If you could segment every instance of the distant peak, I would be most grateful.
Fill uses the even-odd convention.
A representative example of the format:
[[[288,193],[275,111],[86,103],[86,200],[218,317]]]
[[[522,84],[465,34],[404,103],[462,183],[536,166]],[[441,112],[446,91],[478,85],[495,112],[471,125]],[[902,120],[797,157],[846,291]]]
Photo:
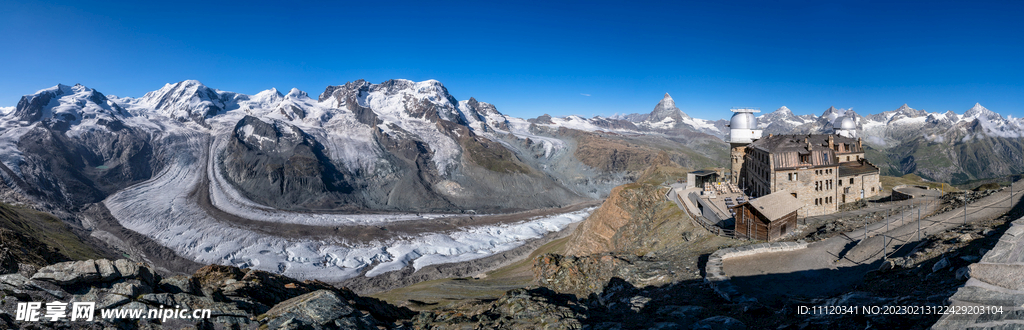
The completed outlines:
[[[901,107],[896,110],[899,111],[913,111],[914,109],[909,107],[908,104],[904,103]]]
[[[76,84],[73,86],[69,88],[75,93],[86,92],[92,91],[93,90],[81,84]]]
[[[180,82],[171,84],[171,83],[166,84],[163,89],[169,90],[178,89],[198,89],[196,90],[207,88],[204,84],[197,80],[185,80]]]
[[[977,103],[969,110],[978,111],[987,110],[986,108],[981,105],[979,104],[981,103]]]
[[[774,111],[777,112],[783,113],[787,112],[791,113],[792,111],[786,106],[782,106],[776,110]]]
[[[292,88],[286,96],[287,97],[308,97],[307,93],[296,88]]]
[[[283,97],[283,95],[280,91],[273,87],[269,89],[261,92],[256,95],[264,94],[267,94],[280,97]]]
[[[69,94],[73,94],[74,92],[71,86],[63,85],[64,84],[59,84],[52,87],[44,89],[39,90],[32,94],[33,95],[41,94],[49,92],[50,93],[54,93],[57,95]]]
[[[666,92],[663,98],[664,99],[672,100],[671,99],[673,98],[669,95],[670,94]]]

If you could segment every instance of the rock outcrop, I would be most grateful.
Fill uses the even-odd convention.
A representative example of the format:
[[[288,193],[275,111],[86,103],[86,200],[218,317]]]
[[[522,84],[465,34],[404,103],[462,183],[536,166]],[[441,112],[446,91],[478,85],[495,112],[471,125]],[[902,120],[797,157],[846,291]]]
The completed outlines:
[[[593,213],[583,222],[577,228],[570,237],[566,252],[567,255],[580,256],[608,252],[613,248],[611,240],[619,228],[626,224],[629,219],[629,214],[619,206],[623,200],[621,196],[624,186],[615,187],[609,194],[609,197],[603,202],[600,208]]]
[[[261,271],[216,265],[203,267],[192,275],[161,278],[147,265],[122,259],[116,260],[100,259],[57,263],[43,267],[28,276],[17,273],[0,275],[0,290],[5,298],[0,299],[0,310],[13,313],[20,302],[96,302],[94,321],[72,321],[67,317],[51,322],[24,322],[15,320],[8,314],[0,314],[0,328],[17,328],[31,325],[46,328],[138,328],[161,329],[199,328],[282,329],[365,329],[402,328],[416,313],[372,298],[361,297],[346,288],[336,288],[318,281],[298,281],[282,276]],[[144,315],[151,310],[172,308],[190,310],[211,310],[210,317],[197,319],[157,319],[101,318],[101,310],[142,310]]]

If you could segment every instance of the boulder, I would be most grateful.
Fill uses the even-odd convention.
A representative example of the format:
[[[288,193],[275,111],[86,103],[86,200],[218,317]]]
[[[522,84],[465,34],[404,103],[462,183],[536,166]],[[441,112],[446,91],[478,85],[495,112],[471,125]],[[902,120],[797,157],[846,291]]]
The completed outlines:
[[[226,285],[236,282],[241,279],[245,274],[242,270],[236,267],[220,265],[209,265],[201,268],[192,275],[192,279],[203,295],[217,299],[221,299],[223,294],[223,290]]]
[[[115,262],[105,259],[100,259],[95,261],[96,266],[99,274],[99,281],[111,281],[121,277],[120,272],[116,269]]]
[[[946,268],[949,267],[950,264],[947,258],[943,258],[937,262],[933,265],[932,270],[933,273]]]
[[[970,268],[968,267],[963,267],[959,269],[958,269],[955,274],[955,278],[958,280],[962,280],[970,277]]]
[[[746,325],[737,319],[725,316],[714,316],[698,321],[691,329],[725,330],[742,330],[746,329]]]
[[[546,288],[542,287],[530,290],[524,289],[517,289],[511,290],[494,302],[487,313],[493,315],[498,315],[511,322],[511,328],[518,329],[522,328],[549,329],[579,329],[583,327],[580,321],[586,318],[584,314],[586,308],[576,302],[575,296],[564,294],[559,294]]]
[[[656,315],[660,318],[684,326],[688,326],[697,322],[703,314],[707,312],[706,308],[698,306],[663,306],[657,310]]]
[[[162,278],[158,284],[158,287],[161,291],[171,293],[186,293],[195,294],[199,292],[195,284],[190,277],[182,275],[175,276]]]
[[[31,279],[45,281],[64,286],[80,283],[89,283],[100,279],[101,277],[94,260],[87,260],[83,261],[77,261],[63,262],[41,268],[32,277]]]
[[[108,293],[122,295],[128,297],[133,298],[143,294],[152,293],[152,288],[148,286],[141,283],[141,281],[135,280],[131,280],[127,281],[114,283]]]
[[[357,314],[355,309],[333,292],[328,290],[320,290],[300,296],[282,302],[276,305],[266,313],[260,316],[260,320],[266,321],[267,328],[274,329],[288,328],[293,326],[297,328],[327,329],[336,328],[335,321],[339,319],[348,317]]]
[[[159,279],[151,269],[143,264],[124,259],[119,259],[113,262],[115,267],[122,278],[135,278],[150,286],[155,286],[159,281]]]

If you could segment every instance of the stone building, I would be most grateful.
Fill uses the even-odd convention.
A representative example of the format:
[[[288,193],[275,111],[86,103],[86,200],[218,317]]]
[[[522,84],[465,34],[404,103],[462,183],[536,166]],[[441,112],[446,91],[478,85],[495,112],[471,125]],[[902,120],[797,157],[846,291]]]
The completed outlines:
[[[753,199],[779,191],[785,190],[803,204],[799,216],[811,216],[837,212],[840,204],[853,202],[880,194],[879,169],[865,159],[861,139],[835,134],[803,134],[799,135],[770,135],[740,147],[742,157],[738,159],[734,156],[732,165],[736,174],[732,176],[734,182]],[[841,117],[836,119],[838,129],[836,133],[848,133],[851,118]],[[733,154],[737,153],[738,147],[733,146]]]

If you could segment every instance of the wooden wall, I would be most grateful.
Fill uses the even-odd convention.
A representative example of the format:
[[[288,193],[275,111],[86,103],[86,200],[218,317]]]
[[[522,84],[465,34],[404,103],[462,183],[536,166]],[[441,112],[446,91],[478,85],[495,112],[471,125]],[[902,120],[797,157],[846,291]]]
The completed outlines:
[[[748,238],[758,240],[772,241],[796,230],[797,226],[797,212],[795,211],[774,222],[769,222],[758,212],[754,211],[753,207],[749,204],[745,204],[738,208],[735,220],[735,233],[736,237]],[[786,233],[781,232],[784,225],[786,229]]]

